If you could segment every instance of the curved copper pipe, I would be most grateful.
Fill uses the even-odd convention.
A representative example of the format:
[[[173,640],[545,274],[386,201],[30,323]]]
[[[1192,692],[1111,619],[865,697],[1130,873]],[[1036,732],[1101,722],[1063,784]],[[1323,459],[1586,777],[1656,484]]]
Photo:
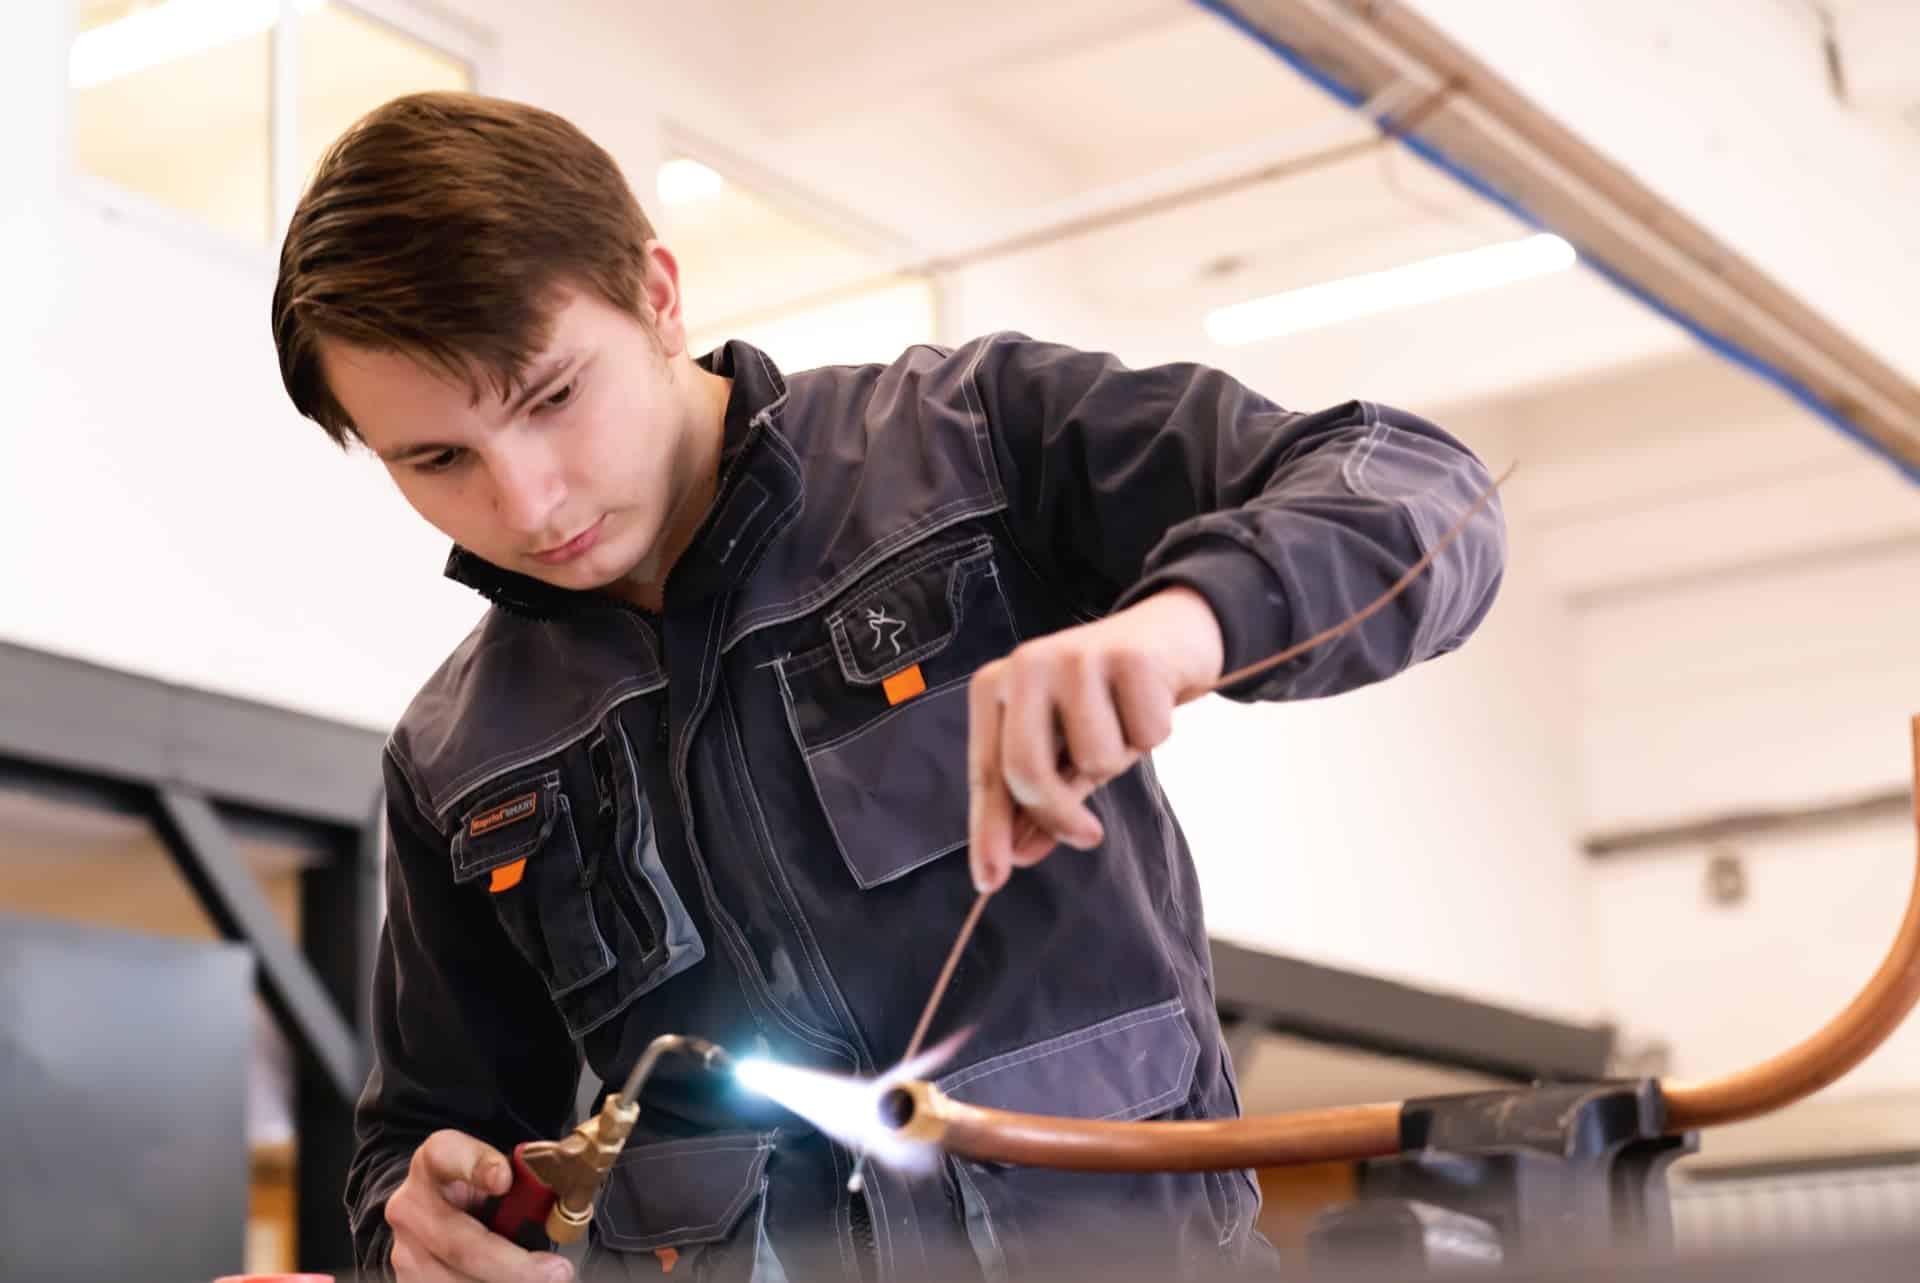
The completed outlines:
[[[1028,1166],[1107,1171],[1227,1169],[1379,1157],[1399,1152],[1402,1101],[1230,1120],[1179,1122],[1104,1122],[997,1110],[957,1102],[924,1081],[909,1081],[896,1086],[882,1102],[883,1117],[901,1136],[933,1143],[963,1158]],[[1662,1082],[1669,1131],[1676,1132],[1735,1121],[1783,1107],[1837,1080],[1884,1042],[1920,999],[1920,867],[1918,863],[1905,918],[1885,961],[1856,998],[1823,1029],[1790,1050],[1741,1072],[1701,1082]],[[1912,719],[1916,833],[1920,835],[1920,715]]]
[[[1393,1102],[1234,1120],[1166,1122],[1111,1122],[1026,1114],[971,1105],[953,1100],[927,1082],[903,1082],[889,1097],[900,1136],[932,1143],[953,1154],[975,1160],[1084,1171],[1176,1171],[1217,1170],[1383,1156],[1398,1152],[1401,1105]]]
[[[1780,1108],[1827,1086],[1853,1068],[1884,1042],[1920,999],[1920,870],[1918,866],[1906,913],[1894,943],[1880,967],[1854,1000],[1821,1030],[1793,1048],[1753,1067],[1706,1081],[1662,1083],[1671,1130],[1680,1131],[1741,1120]],[[1915,826],[1920,835],[1920,715],[1912,720]]]

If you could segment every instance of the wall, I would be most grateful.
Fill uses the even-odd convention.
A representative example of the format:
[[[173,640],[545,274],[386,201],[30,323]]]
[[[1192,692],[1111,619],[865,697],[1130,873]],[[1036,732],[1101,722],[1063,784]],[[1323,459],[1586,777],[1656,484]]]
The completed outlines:
[[[1920,663],[1910,643],[1920,626],[1920,543],[1904,542],[1725,580],[1597,603],[1580,613],[1583,807],[1591,823],[1642,824],[1750,810],[1786,810],[1907,789],[1913,770],[1907,718],[1920,710]],[[1594,871],[1593,892],[1606,1004],[1638,1035],[1669,1042],[1678,1074],[1713,1074],[1759,1060],[1805,1037],[1843,1007],[1871,974],[1892,940],[1915,872],[1914,821],[1897,812],[1817,830],[1732,840],[1713,849],[1742,859],[1749,891],[1740,904],[1718,905],[1705,893],[1707,847],[1690,843],[1608,860]],[[1844,1096],[1920,1088],[1920,1023],[1912,1023],[1830,1093]],[[1885,1122],[1868,1115],[1825,1129],[1830,1145],[1885,1132]]]
[[[1907,788],[1913,776],[1907,718],[1920,710],[1920,662],[1910,642],[1920,624],[1920,509],[1911,487],[1763,385],[1700,355],[1515,399],[1501,407],[1523,465],[1512,499],[1567,609],[1577,788],[1573,824],[1583,834],[1676,825],[1731,813],[1814,807]],[[1741,1068],[1791,1046],[1845,1006],[1891,943],[1914,871],[1913,821],[1897,813],[1827,828],[1776,833],[1721,845],[1745,861],[1745,900],[1718,904],[1706,892],[1707,847],[1685,842],[1594,863],[1588,881],[1601,1009],[1634,1041],[1666,1043],[1677,1076],[1708,1075]],[[1753,1158],[1911,1140],[1920,1099],[1920,1025],[1909,1026],[1862,1067],[1801,1110],[1710,1137],[1710,1151]]]
[[[1740,839],[1721,848],[1738,853],[1746,872],[1746,898],[1737,904],[1714,904],[1706,889],[1707,850],[1699,845],[1613,858],[1594,872],[1593,891],[1607,1003],[1628,1018],[1635,1036],[1660,1036],[1672,1046],[1672,1072],[1695,1078],[1737,1070],[1784,1050],[1820,1027],[1853,997],[1884,956],[1899,923],[1916,861],[1912,821],[1896,817],[1811,836]],[[1831,1091],[1850,1095],[1920,1087],[1920,1023],[1910,1023]]]
[[[1573,846],[1573,721],[1564,663],[1570,632],[1564,611],[1539,588],[1539,570],[1521,540],[1495,608],[1468,646],[1381,685],[1327,701],[1242,708],[1214,698],[1183,711],[1159,763],[1199,862],[1212,930],[1240,942],[1571,1018],[1594,1017],[1597,996],[1581,859]]]

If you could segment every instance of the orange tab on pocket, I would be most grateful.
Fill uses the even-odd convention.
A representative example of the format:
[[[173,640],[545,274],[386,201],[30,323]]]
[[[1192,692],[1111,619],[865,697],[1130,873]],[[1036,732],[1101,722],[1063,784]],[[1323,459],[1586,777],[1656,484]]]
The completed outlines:
[[[527,858],[523,857],[492,870],[489,886],[490,893],[499,893],[510,889],[519,884],[524,874]]]
[[[915,664],[883,680],[882,689],[890,705],[896,705],[926,691],[926,683],[920,666]]]

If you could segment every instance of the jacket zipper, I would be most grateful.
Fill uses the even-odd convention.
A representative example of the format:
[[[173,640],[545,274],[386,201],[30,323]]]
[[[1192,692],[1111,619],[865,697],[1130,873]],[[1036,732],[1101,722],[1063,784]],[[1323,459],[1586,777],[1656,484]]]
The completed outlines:
[[[855,1250],[856,1261],[861,1283],[877,1283],[879,1275],[877,1243],[870,1206],[863,1190],[852,1195],[849,1208],[850,1224]]]

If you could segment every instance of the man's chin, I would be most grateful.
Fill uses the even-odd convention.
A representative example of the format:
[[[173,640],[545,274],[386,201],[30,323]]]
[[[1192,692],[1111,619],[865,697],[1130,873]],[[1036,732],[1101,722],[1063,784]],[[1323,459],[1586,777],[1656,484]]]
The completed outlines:
[[[620,578],[619,574],[597,565],[586,564],[593,559],[583,558],[581,562],[555,567],[533,562],[524,573],[553,587],[574,591],[592,591],[603,589]]]
[[[606,589],[620,581],[626,573],[623,558],[603,554],[611,550],[597,548],[571,562],[556,566],[533,561],[523,562],[522,572],[551,586],[574,591],[594,591]]]

